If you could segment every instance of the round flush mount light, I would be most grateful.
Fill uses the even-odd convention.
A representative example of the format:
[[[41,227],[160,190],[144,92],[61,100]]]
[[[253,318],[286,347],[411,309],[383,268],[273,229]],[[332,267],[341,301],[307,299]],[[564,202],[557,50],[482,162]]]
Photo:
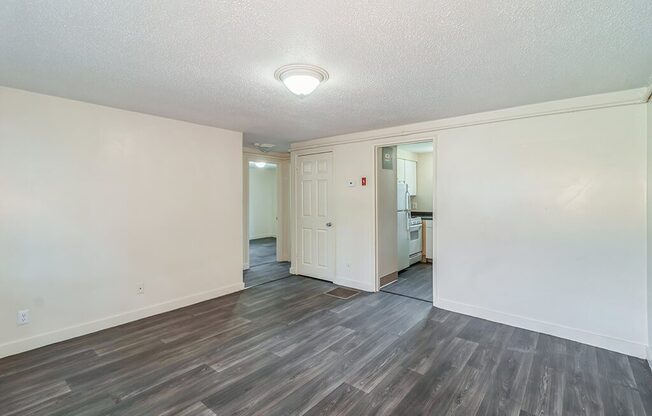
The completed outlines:
[[[313,92],[322,82],[328,80],[329,76],[328,72],[322,68],[313,65],[305,64],[291,64],[283,66],[275,71],[274,77],[280,81],[294,94],[301,97],[306,96]]]
[[[254,143],[254,147],[261,151],[265,153],[270,152],[275,145],[274,144],[262,143]]]

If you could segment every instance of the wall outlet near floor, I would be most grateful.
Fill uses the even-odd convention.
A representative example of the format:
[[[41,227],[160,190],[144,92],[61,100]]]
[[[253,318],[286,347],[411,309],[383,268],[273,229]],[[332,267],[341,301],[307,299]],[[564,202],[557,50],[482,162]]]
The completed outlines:
[[[20,325],[25,325],[29,323],[29,310],[27,309],[25,310],[19,310],[17,313],[17,325],[22,326]]]
[[[145,291],[144,287],[144,283],[139,283],[137,287],[137,292],[135,292],[139,295],[141,295],[145,293],[144,291]]]

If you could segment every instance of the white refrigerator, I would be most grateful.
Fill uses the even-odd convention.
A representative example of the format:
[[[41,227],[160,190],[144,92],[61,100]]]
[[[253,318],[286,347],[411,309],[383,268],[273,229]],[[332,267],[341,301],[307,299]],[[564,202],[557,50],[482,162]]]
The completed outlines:
[[[398,272],[410,266],[409,252],[410,232],[410,196],[408,190],[408,185],[404,182],[398,182],[397,189],[397,252]]]

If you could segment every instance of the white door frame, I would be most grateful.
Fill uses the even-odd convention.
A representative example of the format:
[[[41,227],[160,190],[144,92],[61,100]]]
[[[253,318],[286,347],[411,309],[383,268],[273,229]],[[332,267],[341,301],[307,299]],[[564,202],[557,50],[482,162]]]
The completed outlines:
[[[333,155],[332,172],[332,177],[335,181],[335,154],[332,147],[320,147],[318,150],[312,149],[293,151],[291,152],[290,167],[291,172],[290,176],[291,204],[290,211],[292,240],[294,242],[291,246],[290,267],[290,273],[294,275],[298,274],[297,270],[298,248],[296,242],[299,241],[298,234],[298,229],[297,225],[299,221],[298,219],[299,211],[298,206],[299,202],[297,197],[298,193],[298,164],[297,166],[298,157],[303,156],[320,154],[325,153],[330,153]],[[337,262],[336,249],[337,251],[336,239],[334,236],[334,243],[333,262],[334,274],[336,275]],[[337,225],[336,211],[333,211],[332,221]]]
[[[379,167],[377,154],[380,148],[391,146],[396,146],[408,144],[421,143],[431,140],[433,141],[433,162],[435,167],[433,169],[433,186],[436,190],[433,193],[433,241],[435,245],[435,251],[433,254],[433,305],[435,304],[437,291],[437,268],[436,263],[437,255],[436,251],[438,246],[437,241],[437,231],[436,222],[437,204],[438,198],[436,198],[437,190],[436,182],[438,166],[437,160],[438,140],[436,135],[432,133],[429,134],[423,133],[402,137],[394,137],[388,138],[381,143],[375,143],[373,147],[374,161],[374,168],[373,172],[374,184],[373,190],[374,194],[374,233],[375,277],[375,291],[380,291],[380,280],[378,262],[379,257],[378,228],[378,186],[377,175]]]
[[[249,162],[263,162],[277,164],[277,214],[278,218],[277,225],[277,244],[276,249],[277,257],[277,261],[290,261],[290,236],[289,232],[290,226],[290,157],[289,153],[264,153],[255,149],[243,147],[243,264],[243,270],[249,269]]]

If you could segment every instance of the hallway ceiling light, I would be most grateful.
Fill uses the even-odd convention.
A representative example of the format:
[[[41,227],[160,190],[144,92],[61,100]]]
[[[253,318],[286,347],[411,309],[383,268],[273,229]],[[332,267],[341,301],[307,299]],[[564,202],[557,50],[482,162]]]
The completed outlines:
[[[317,66],[306,64],[292,64],[283,66],[275,71],[274,77],[280,81],[294,94],[300,97],[306,96],[313,92],[322,82],[328,80],[329,76],[327,71]]]

